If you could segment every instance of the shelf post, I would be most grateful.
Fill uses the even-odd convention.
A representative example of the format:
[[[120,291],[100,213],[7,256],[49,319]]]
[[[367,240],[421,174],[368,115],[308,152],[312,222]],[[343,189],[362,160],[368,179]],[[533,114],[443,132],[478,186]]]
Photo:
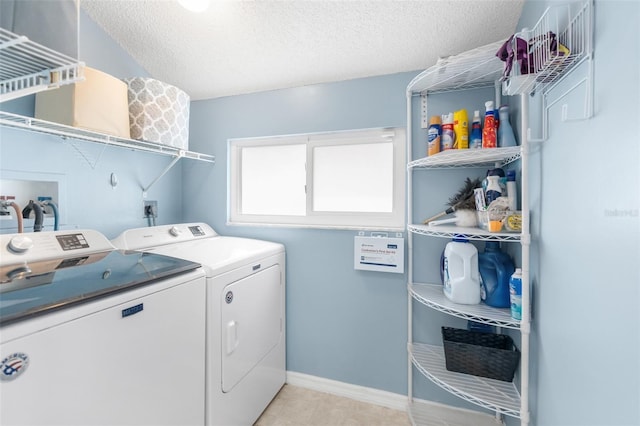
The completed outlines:
[[[529,266],[530,246],[530,225],[529,196],[529,161],[528,130],[529,98],[527,93],[522,93],[520,97],[521,105],[521,126],[522,130],[521,143],[521,194],[522,228],[521,246],[522,250],[522,306],[521,329],[521,406],[520,410],[521,420],[521,426],[527,426],[529,422],[529,362],[530,356],[529,351],[530,329],[530,270]]]

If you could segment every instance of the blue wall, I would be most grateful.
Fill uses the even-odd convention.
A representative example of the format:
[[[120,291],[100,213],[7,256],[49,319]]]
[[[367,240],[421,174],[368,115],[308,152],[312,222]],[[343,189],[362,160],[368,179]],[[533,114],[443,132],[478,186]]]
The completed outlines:
[[[594,89],[595,115],[590,120],[561,122],[561,105],[567,104],[570,118],[580,117],[584,103],[584,91],[582,86],[549,110],[550,130],[548,141],[532,147],[532,210],[534,303],[532,333],[532,424],[543,426],[568,425],[640,425],[640,228],[640,152],[638,143],[640,108],[640,85],[638,37],[628,35],[640,26],[640,2],[599,0],[595,4],[595,56]],[[557,2],[528,1],[525,6],[518,28],[532,27],[545,8]],[[552,100],[581,79],[587,70],[580,68],[568,76],[561,86],[549,93]],[[533,124],[539,120],[540,111],[532,108],[529,115]]]
[[[353,239],[357,232],[351,231],[235,226],[226,225],[227,185],[227,139],[234,138],[390,126],[406,126],[404,89],[415,73],[404,73],[394,75],[194,102],[191,106],[190,142],[195,150],[216,155],[218,160],[214,168],[193,162],[183,169],[184,181],[184,220],[207,221],[221,234],[244,236],[282,242],[287,248],[287,370],[400,393],[406,393],[406,292],[405,275],[357,271],[353,270]]]

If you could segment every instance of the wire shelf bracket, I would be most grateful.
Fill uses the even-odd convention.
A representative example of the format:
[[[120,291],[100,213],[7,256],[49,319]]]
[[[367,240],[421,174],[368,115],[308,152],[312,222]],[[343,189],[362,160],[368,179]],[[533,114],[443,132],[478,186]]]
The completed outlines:
[[[142,187],[144,199],[151,187],[171,169],[182,157],[211,163],[215,163],[215,156],[184,150],[174,147],[146,141],[123,138],[43,120],[0,111],[0,126],[40,133],[59,136],[64,140],[71,139],[130,149],[135,151],[139,151],[172,156],[172,160],[166,168],[148,186]],[[97,161],[91,162],[87,157],[82,155],[91,167],[95,168]],[[72,145],[77,151],[78,148]]]

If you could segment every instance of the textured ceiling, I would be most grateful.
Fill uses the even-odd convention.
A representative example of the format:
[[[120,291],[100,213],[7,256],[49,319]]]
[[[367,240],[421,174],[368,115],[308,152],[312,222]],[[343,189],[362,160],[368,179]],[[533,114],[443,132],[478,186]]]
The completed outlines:
[[[190,12],[180,6],[177,1],[161,0],[81,0],[81,8],[156,79],[175,85],[188,93],[193,100],[203,99],[424,69],[434,64],[439,57],[451,55],[506,38],[515,31],[524,0],[433,0],[411,1],[390,0],[368,1],[234,1],[212,0],[209,8],[203,13]]]

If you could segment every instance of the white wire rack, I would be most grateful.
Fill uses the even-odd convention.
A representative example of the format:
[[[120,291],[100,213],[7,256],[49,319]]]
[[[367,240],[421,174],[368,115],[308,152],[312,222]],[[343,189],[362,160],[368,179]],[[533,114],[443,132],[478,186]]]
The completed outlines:
[[[424,71],[413,79],[407,87],[407,91],[419,94],[434,93],[491,86],[499,79],[503,71],[504,63],[494,55],[505,41],[499,41],[456,55],[439,59],[435,66]]]
[[[592,30],[591,3],[589,1],[582,3],[569,3],[550,6],[546,10],[533,29],[525,29],[515,34],[512,43],[512,48],[517,51],[516,36],[529,45],[527,58],[522,60],[523,66],[514,59],[513,67],[509,76],[503,83],[503,94],[508,95],[532,93],[540,89],[545,91],[549,90],[574,67],[591,56],[592,48],[591,34]],[[555,34],[555,40],[550,34]],[[580,9],[575,10],[576,6]]]
[[[505,232],[490,232],[480,228],[466,227],[461,227],[453,225],[432,225],[410,224],[407,231],[417,234],[451,239],[457,237],[478,241],[519,241],[523,238],[521,233]]]
[[[515,161],[521,157],[521,146],[485,149],[455,149],[443,151],[431,156],[415,160],[408,163],[407,169],[418,169],[423,168],[428,169],[435,168],[490,167],[500,167]]]
[[[37,92],[82,80],[84,64],[76,59],[60,53],[30,40],[25,36],[20,36],[0,27],[0,102],[6,101]]]
[[[407,87],[407,96],[419,95],[422,97],[421,108],[421,128],[428,128],[427,99],[427,94],[430,94],[494,86],[502,74],[505,65],[495,54],[505,41],[499,41],[460,54],[439,59],[436,65],[424,71],[413,79]]]
[[[451,302],[443,293],[443,286],[440,284],[430,284],[414,283],[410,285],[409,290],[413,298],[423,304],[433,309],[461,318],[500,327],[515,329],[519,329],[521,321],[515,320],[511,317],[510,309],[503,309],[493,308],[483,303],[472,305],[464,305]]]
[[[464,410],[454,410],[431,403],[427,403],[417,400],[411,403],[409,407],[409,415],[413,425],[446,426],[495,426],[505,424],[494,417],[480,412],[468,412]]]
[[[418,343],[414,343],[412,349],[412,362],[419,371],[445,390],[469,402],[496,412],[520,418],[520,395],[513,382],[507,382],[465,374],[448,371],[445,362],[444,351],[442,347]]]
[[[68,138],[109,145],[140,151],[144,151],[178,157],[182,157],[209,162],[215,162],[215,157],[210,155],[184,150],[175,147],[139,140],[128,139],[100,133],[84,129],[47,121],[5,112],[0,112],[0,125],[29,131],[59,136],[63,138]]]
[[[0,111],[0,126],[40,133],[59,136],[64,140],[70,139],[101,144],[105,146],[112,146],[134,150],[172,156],[172,160],[154,180],[142,189],[144,198],[149,189],[162,177],[182,158],[187,158],[211,163],[215,163],[215,156],[184,150],[178,148],[150,142],[117,137],[79,128]],[[95,164],[85,157],[90,166],[94,168]],[[74,144],[75,149],[82,153]]]

